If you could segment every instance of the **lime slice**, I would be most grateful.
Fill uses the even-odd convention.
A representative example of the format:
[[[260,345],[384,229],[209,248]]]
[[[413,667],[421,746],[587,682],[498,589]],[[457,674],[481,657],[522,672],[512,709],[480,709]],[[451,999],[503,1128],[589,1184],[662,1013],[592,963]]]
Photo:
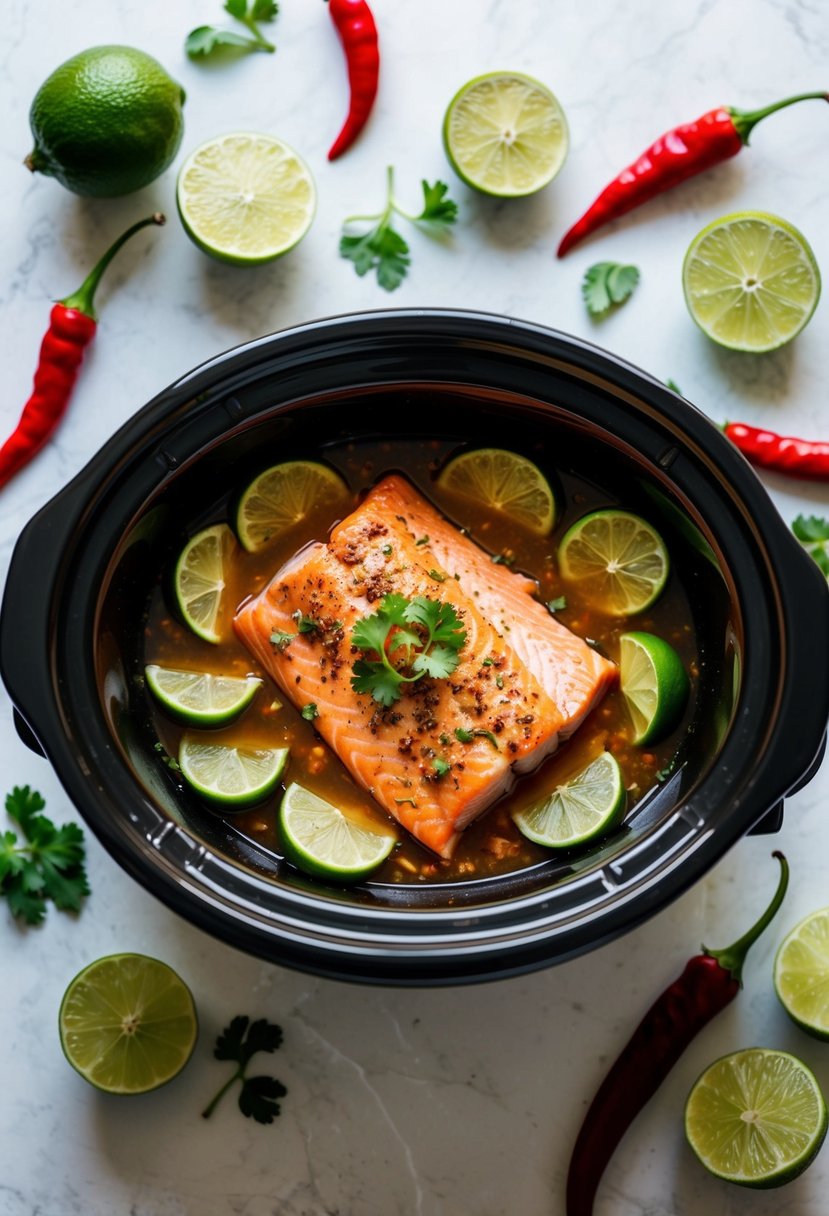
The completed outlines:
[[[199,736],[185,733],[181,741],[178,760],[183,776],[196,791],[209,800],[232,806],[243,807],[261,800],[275,787],[287,763],[289,749],[258,748],[253,746],[218,744]]]
[[[238,507],[236,521],[239,540],[247,551],[254,552],[264,547],[284,530],[302,522],[315,507],[327,504],[346,503],[349,491],[341,477],[326,466],[315,462],[300,460],[282,463],[264,471],[245,490]]]
[[[668,553],[660,536],[652,526],[636,515],[616,509],[605,509],[589,514],[578,521],[566,532],[559,545],[558,556],[561,575],[566,581],[575,583],[594,607],[612,616],[627,616],[644,610],[654,603],[664,587],[669,569]]]
[[[619,764],[610,753],[605,752],[566,782],[556,787],[549,795],[527,808],[513,814],[513,820],[523,835],[543,846],[556,849],[572,848],[592,840],[616,824],[623,814],[626,802],[626,793]]]
[[[443,127],[444,147],[454,170],[466,184],[488,195],[505,198],[525,196],[543,188],[556,176],[565,161],[569,145],[568,129],[564,113],[554,94],[544,85],[531,77],[515,72],[494,72],[472,79],[455,94],[446,112]]]
[[[820,273],[810,246],[798,230],[777,216],[759,212],[744,212],[728,215],[711,223],[694,238],[686,254],[683,267],[683,284],[686,302],[693,319],[708,337],[729,349],[759,353],[774,350],[794,338],[809,321],[820,297]]]
[[[660,637],[644,632],[630,632],[620,636],[620,684],[634,728],[634,744],[643,745],[664,737],[677,725],[687,701],[690,685],[688,676],[677,652]]]
[[[104,957],[88,965],[68,985],[59,1010],[60,1042],[68,1062],[92,1085],[113,1094],[140,1094],[157,1088],[174,1078],[190,1059],[199,1029],[193,999],[185,983],[167,964],[141,954],[125,953]]]
[[[774,971],[774,983],[777,994],[788,1014],[800,1027],[817,1038],[829,1040],[829,908],[823,908],[809,915],[796,926],[783,941],[776,956]]]
[[[286,789],[279,811],[280,837],[286,858],[300,870],[315,876],[345,883],[358,881],[372,872],[388,857],[396,843],[396,836],[369,830],[357,824],[336,807],[297,783],[291,783]]]
[[[508,450],[489,448],[462,453],[445,467],[438,478],[438,486],[474,500],[509,517],[517,523],[540,535],[548,535],[553,526],[555,515],[555,503],[551,487],[537,466],[526,458]]]
[[[209,140],[194,151],[182,166],[177,183],[177,205],[184,229],[198,247],[222,261],[244,266],[268,262],[291,250],[308,231],[316,209],[316,190],[310,171],[298,154],[280,139],[256,133],[233,133]]]
[[[233,533],[225,523],[206,528],[188,541],[179,557],[175,571],[174,581],[177,604],[185,622],[198,636],[213,644],[222,641],[219,621],[226,576],[226,564],[235,545]]]
[[[150,664],[145,667],[146,682],[153,694],[170,714],[193,725],[214,726],[224,725],[238,716],[248,707],[263,683],[262,679],[252,676],[238,678],[162,667],[156,664]]]
[[[827,1130],[827,1109],[815,1077],[803,1063],[786,1052],[752,1047],[721,1058],[705,1071],[691,1090],[685,1109],[685,1128],[688,1141],[704,1166],[719,1178],[748,1187],[765,1188],[776,1187],[794,1179],[808,1166],[820,1148]]]

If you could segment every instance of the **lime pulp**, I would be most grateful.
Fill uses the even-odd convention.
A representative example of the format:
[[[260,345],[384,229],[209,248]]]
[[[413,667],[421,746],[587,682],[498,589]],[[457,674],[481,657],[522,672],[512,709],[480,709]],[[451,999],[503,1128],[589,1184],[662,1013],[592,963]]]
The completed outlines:
[[[610,753],[604,752],[584,768],[534,804],[513,814],[513,820],[524,836],[545,847],[555,849],[572,848],[592,840],[616,824],[624,813],[626,796],[621,770],[617,761]]]
[[[590,513],[571,526],[560,542],[558,552],[560,572],[565,581],[577,583],[594,608],[613,616],[627,616],[643,611],[654,603],[663,590],[669,571],[668,552],[658,532],[642,518],[629,512],[608,508]]]
[[[254,552],[261,549],[287,529],[301,523],[314,508],[326,504],[347,503],[349,490],[340,476],[325,465],[311,461],[299,460],[286,462],[268,469],[255,478],[242,495],[236,514],[237,533],[241,544],[247,551]]]
[[[670,733],[682,715],[689,693],[689,679],[679,655],[664,639],[646,632],[630,632],[620,636],[620,685],[634,728],[634,743],[640,745],[651,743]]]
[[[555,518],[555,500],[549,483],[535,464],[527,458],[509,450],[486,448],[463,452],[447,464],[437,480],[440,487],[473,500],[501,513],[520,525],[540,535],[547,535],[552,529]]]
[[[279,781],[289,757],[289,748],[266,748],[240,744],[235,746],[211,741],[195,734],[185,733],[180,744],[178,759],[182,774],[193,789],[208,800],[232,807],[242,808],[260,801],[270,793]]]
[[[222,600],[226,576],[226,565],[235,542],[232,530],[225,524],[218,524],[203,530],[187,542],[180,555],[176,566],[174,578],[176,600],[183,619],[193,632],[206,641],[216,644],[222,640],[221,623]]]
[[[194,671],[166,668],[156,664],[148,664],[145,668],[146,683],[155,697],[166,710],[179,719],[194,725],[215,726],[224,725],[238,716],[249,706],[263,682],[261,678],[250,676],[239,678]]]
[[[823,908],[807,916],[786,936],[777,953],[774,968],[774,983],[777,994],[787,1013],[803,1030],[817,1038],[829,1040],[829,908]]]
[[[280,806],[279,816],[280,838],[286,858],[299,869],[314,876],[344,883],[354,882],[366,877],[388,857],[396,843],[395,835],[370,830],[346,815],[338,808],[296,782],[287,787]]]

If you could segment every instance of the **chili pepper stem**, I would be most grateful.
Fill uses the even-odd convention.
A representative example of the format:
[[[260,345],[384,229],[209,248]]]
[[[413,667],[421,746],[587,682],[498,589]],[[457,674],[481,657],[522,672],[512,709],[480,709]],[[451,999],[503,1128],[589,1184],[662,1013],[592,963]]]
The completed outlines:
[[[712,950],[703,946],[702,950],[705,955],[715,959],[725,971],[742,987],[742,970],[748,950],[764,931],[775,915],[781,904],[785,895],[789,879],[789,867],[785,856],[778,850],[771,855],[780,861],[781,873],[777,889],[772,900],[761,917],[744,935],[731,945],[719,950]]]
[[[748,145],[751,132],[756,124],[769,115],[781,109],[805,100],[818,99],[829,102],[829,92],[810,92],[793,96],[759,109],[751,111],[744,111],[731,107],[727,107],[735,128],[744,146]]]
[[[94,307],[94,295],[98,285],[108,265],[124,244],[138,231],[152,224],[161,225],[166,223],[166,217],[158,212],[135,223],[129,228],[111,245],[91,271],[78,290],[58,302],[66,308],[70,308],[82,313],[94,320],[98,320]]]

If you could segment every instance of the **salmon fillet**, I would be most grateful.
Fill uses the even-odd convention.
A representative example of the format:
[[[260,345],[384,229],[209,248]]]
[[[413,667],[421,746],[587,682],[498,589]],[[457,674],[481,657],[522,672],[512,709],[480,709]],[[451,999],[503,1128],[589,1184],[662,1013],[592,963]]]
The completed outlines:
[[[462,587],[473,596],[477,609],[489,619],[555,702],[565,722],[559,733],[562,740],[571,735],[617,679],[617,668],[556,619],[534,596],[538,586],[533,580],[491,560],[491,556],[437,512],[406,479],[393,474],[383,479],[369,494],[367,500],[416,538],[429,537],[423,549],[451,574],[458,576]]]
[[[531,770],[556,748],[566,718],[500,630],[495,626],[447,562],[445,567],[434,550],[424,552],[406,524],[395,518],[397,498],[388,485],[388,496],[374,491],[355,512],[335,528],[328,543],[310,545],[285,564],[261,593],[243,605],[233,621],[238,635],[295,706],[316,705],[315,727],[351,773],[379,804],[422,843],[443,857],[450,857],[464,827],[510,788],[516,772]],[[454,606],[467,633],[456,670],[447,678],[425,678],[409,685],[395,704],[385,707],[351,687],[353,662],[361,656],[351,646],[351,631],[358,620],[376,611],[391,591],[410,599],[420,596]],[[378,489],[392,482],[409,496],[414,493],[401,478],[387,478]],[[317,623],[309,632],[296,632],[300,615]],[[288,634],[292,640],[273,644],[271,636]]]

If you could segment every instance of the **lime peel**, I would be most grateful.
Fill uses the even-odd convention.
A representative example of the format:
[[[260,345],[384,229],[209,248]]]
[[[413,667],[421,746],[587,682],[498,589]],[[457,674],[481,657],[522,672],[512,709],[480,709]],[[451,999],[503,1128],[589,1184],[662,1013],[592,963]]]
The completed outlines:
[[[685,707],[690,689],[690,681],[678,653],[663,639],[647,632],[629,632],[620,636],[620,685],[634,728],[633,742],[638,745],[651,743],[667,735],[677,724]]]
[[[264,681],[259,677],[249,676],[239,678],[203,672],[169,668],[149,663],[145,668],[145,677],[149,688],[166,710],[176,717],[189,723],[213,726],[224,725],[238,716],[249,706]]]
[[[821,1040],[829,1040],[829,908],[823,908],[812,913],[799,922],[786,937],[778,949],[774,966],[774,984],[777,995],[790,1018],[804,1031]]]

